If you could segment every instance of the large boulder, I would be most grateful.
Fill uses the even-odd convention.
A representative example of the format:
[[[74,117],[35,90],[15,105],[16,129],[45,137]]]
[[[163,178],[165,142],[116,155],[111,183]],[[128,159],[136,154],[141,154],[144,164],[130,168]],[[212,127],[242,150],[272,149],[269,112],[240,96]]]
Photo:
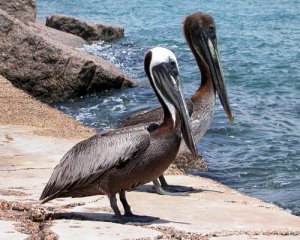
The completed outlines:
[[[54,28],[58,30],[70,33],[79,36],[88,41],[95,41],[99,40],[110,41],[114,39],[120,38],[124,36],[124,28],[117,26],[98,24],[90,23],[71,17],[55,15],[47,18],[46,22],[46,26]]]
[[[23,22],[26,23],[30,21],[34,22],[36,18],[36,5],[35,0],[0,0],[0,9],[4,10],[5,11],[10,15],[17,18]]]
[[[82,51],[77,51],[73,48],[52,39],[32,25],[26,25],[17,19],[0,10],[0,73],[9,80],[16,86],[27,91],[32,95],[44,101],[59,100],[64,100],[81,95],[113,88],[120,88],[124,86],[132,86],[134,82],[120,70],[110,63],[100,58],[96,58],[89,54]]]
[[[88,45],[89,43],[81,37],[52,28],[46,26],[44,20],[37,19],[34,23],[30,23],[28,24],[35,28],[33,29],[37,32],[41,34],[45,37],[53,40],[54,41],[58,42],[76,49],[77,48],[81,48],[85,45]]]

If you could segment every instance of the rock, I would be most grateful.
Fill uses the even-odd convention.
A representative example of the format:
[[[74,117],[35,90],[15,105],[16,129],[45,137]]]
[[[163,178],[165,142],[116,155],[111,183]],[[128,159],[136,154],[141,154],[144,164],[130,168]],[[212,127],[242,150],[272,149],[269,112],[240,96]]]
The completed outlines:
[[[95,41],[99,40],[110,41],[114,39],[120,38],[124,36],[124,29],[122,27],[106,25],[89,23],[72,17],[64,16],[54,15],[47,18],[46,22],[46,26],[50,27],[66,32],[79,36],[88,41]]]
[[[17,18],[22,21],[26,23],[30,21],[34,22],[36,18],[36,7],[35,0],[11,0],[5,1],[7,0],[1,0],[0,3],[0,9],[4,10],[5,11],[10,15]]]
[[[119,69],[110,63],[100,58],[96,58],[89,54],[82,51],[78,51],[71,47],[54,40],[33,25],[26,25],[17,19],[0,10],[0,36],[1,40],[0,45],[0,73],[9,80],[16,86],[26,91],[37,98],[46,101],[52,101],[65,100],[74,97],[113,88],[116,89],[126,86],[133,86],[133,80],[128,77]]]
[[[46,37],[64,44],[65,45],[75,48],[82,48],[83,46],[88,44],[88,42],[82,38],[78,36],[52,28],[48,27],[45,25],[45,21],[37,19],[34,23],[30,23],[35,29]]]

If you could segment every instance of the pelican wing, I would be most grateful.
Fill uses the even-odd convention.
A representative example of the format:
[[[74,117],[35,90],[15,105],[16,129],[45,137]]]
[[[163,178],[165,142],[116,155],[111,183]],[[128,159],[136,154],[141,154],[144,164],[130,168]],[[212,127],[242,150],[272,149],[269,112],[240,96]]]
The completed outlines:
[[[60,193],[79,187],[83,187],[94,181],[106,171],[125,162],[138,153],[146,150],[150,143],[150,137],[149,132],[145,129],[138,129],[131,131],[113,131],[100,135],[96,135],[77,144],[67,152],[60,162],[55,168],[40,198],[41,199],[46,199],[44,202],[53,198]]]
[[[163,119],[163,109],[161,107],[157,108],[148,110],[142,112],[134,113],[130,115],[123,121],[122,120],[121,124],[117,127],[120,128],[137,125],[142,123],[159,122],[161,123]]]
[[[130,126],[138,125],[144,123],[156,122],[161,123],[163,120],[163,111],[162,107],[157,108],[153,109],[152,109],[141,112],[134,113],[130,115],[123,121],[121,123],[118,127],[118,128],[122,128]],[[190,99],[186,99],[186,102],[188,109],[190,117],[193,111],[193,103]]]

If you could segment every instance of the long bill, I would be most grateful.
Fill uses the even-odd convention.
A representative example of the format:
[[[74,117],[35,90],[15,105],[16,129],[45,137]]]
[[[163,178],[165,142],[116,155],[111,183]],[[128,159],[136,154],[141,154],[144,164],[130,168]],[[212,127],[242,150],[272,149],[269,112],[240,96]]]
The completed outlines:
[[[156,89],[162,97],[162,99],[168,108],[172,116],[175,125],[176,119],[176,115],[175,108],[180,118],[181,128],[182,135],[187,146],[193,155],[195,159],[199,159],[199,155],[195,143],[191,130],[189,123],[188,111],[182,92],[181,84],[177,68],[175,69],[167,63],[162,63],[152,68],[152,71]]]
[[[196,52],[202,56],[208,65],[210,70],[211,75],[215,89],[216,90],[222,105],[225,111],[230,122],[234,122],[234,118],[232,114],[229,102],[226,88],[225,83],[219,52],[216,39],[210,39],[204,30],[201,30],[197,35],[193,35],[191,39]]]

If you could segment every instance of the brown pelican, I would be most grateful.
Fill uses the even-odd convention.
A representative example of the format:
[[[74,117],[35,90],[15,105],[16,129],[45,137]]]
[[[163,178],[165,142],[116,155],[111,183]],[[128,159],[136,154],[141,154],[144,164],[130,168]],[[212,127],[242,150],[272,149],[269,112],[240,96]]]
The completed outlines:
[[[190,111],[192,132],[193,132],[196,142],[201,139],[208,129],[212,121],[214,112],[216,97],[216,93],[217,93],[229,120],[232,122],[234,118],[231,111],[227,95],[217,42],[216,32],[216,28],[214,20],[211,16],[201,12],[196,12],[186,17],[183,23],[184,34],[187,42],[196,60],[199,69],[201,73],[201,81],[200,86],[191,98],[190,100],[187,100],[187,104]],[[120,127],[130,126],[151,121],[162,122],[162,108],[158,108],[141,113],[136,113],[126,118],[119,126]],[[168,185],[163,175],[159,178],[161,186],[157,180],[153,181],[157,192],[161,194],[182,195],[174,193],[177,191],[186,191],[192,189]],[[182,143],[178,154],[175,161],[182,161],[191,162],[193,159],[192,155],[188,152],[184,143]]]
[[[66,197],[82,197],[100,194],[104,194],[108,196],[113,210],[118,221],[123,223],[129,221],[141,221],[146,222],[154,219],[153,218],[139,217],[133,215],[127,202],[125,195],[125,191],[148,182],[152,181],[160,176],[168,167],[175,158],[179,148],[182,135],[194,157],[198,157],[198,155],[188,121],[187,107],[183,99],[177,61],[174,54],[165,48],[158,47],[150,50],[145,57],[145,71],[156,94],[162,106],[164,115],[162,125],[152,123],[146,126],[144,125],[113,130],[109,132],[98,134],[77,144],[67,152],[60,162],[55,168],[49,181],[43,191],[40,199],[44,203],[55,198]],[[117,205],[116,193],[119,193],[120,200],[124,208],[124,215],[121,215]]]

